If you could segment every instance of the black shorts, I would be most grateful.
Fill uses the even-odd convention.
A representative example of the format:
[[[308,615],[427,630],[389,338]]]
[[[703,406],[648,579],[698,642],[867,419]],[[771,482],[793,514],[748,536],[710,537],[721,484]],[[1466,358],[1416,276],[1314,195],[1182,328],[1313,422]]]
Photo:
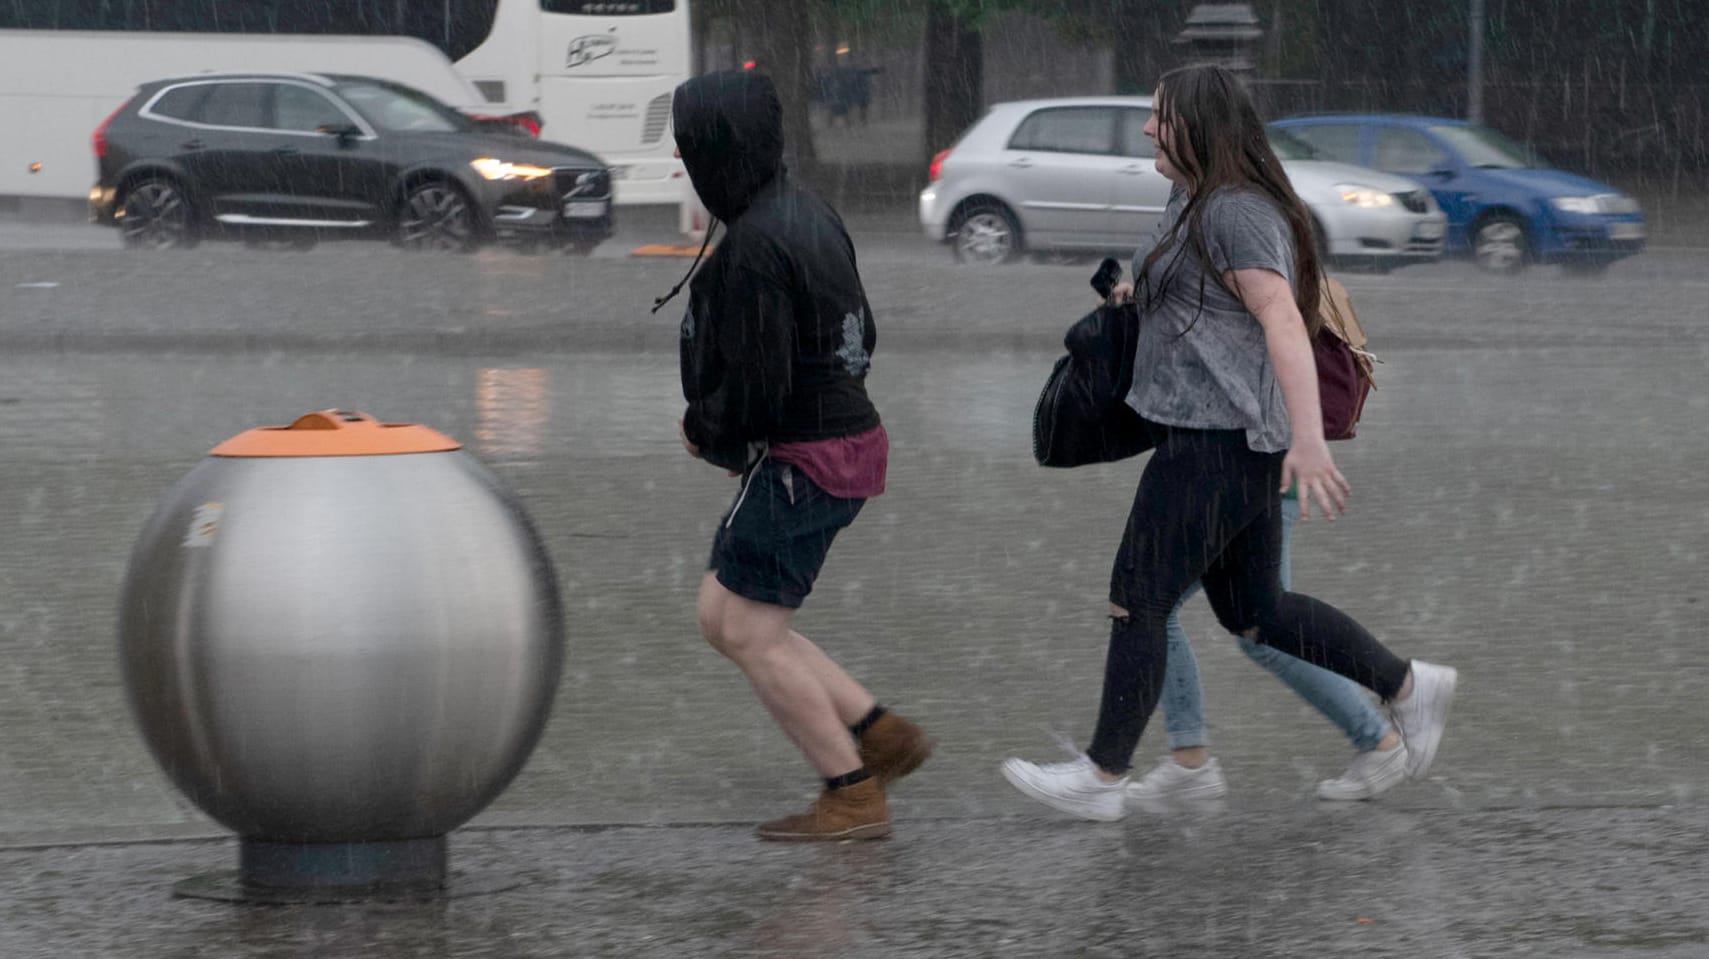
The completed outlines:
[[[798,609],[811,590],[837,533],[854,521],[866,500],[838,498],[827,493],[795,467],[765,458],[749,472],[730,510],[724,516],[715,535],[708,566],[724,587],[748,600]]]

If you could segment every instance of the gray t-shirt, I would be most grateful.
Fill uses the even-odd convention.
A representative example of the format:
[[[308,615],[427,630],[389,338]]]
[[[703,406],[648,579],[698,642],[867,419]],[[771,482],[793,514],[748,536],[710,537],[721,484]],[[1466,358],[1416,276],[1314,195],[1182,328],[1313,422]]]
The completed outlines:
[[[1142,318],[1136,353],[1133,385],[1126,402],[1143,417],[1161,424],[1192,428],[1245,430],[1248,447],[1257,452],[1285,451],[1291,444],[1290,423],[1258,320],[1215,279],[1233,269],[1261,268],[1275,271],[1294,285],[1294,246],[1288,220],[1267,196],[1253,189],[1223,188],[1205,201],[1203,229],[1214,273],[1206,273],[1181,223],[1175,244],[1153,267],[1152,287],[1162,293]],[[1177,187],[1150,242],[1137,251],[1131,274],[1136,282],[1143,261],[1176,222],[1189,197]],[[1135,296],[1145,306],[1144,291],[1136,289]]]

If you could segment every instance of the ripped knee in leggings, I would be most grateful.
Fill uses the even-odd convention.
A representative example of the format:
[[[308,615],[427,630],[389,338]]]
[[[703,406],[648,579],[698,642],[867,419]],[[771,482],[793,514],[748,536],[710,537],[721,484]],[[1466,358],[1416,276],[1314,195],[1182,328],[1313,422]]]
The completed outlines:
[[[1130,614],[1128,610],[1114,603],[1110,603],[1108,614],[1109,618],[1115,621],[1121,622],[1129,620]]]

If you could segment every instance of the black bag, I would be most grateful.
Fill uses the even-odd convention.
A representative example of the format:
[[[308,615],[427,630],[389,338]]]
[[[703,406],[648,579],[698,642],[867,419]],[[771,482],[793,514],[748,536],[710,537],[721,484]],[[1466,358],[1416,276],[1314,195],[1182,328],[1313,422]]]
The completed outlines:
[[[1035,406],[1033,422],[1033,453],[1040,466],[1065,468],[1124,459],[1149,450],[1154,443],[1143,419],[1124,402],[1131,387],[1139,323],[1138,307],[1131,303],[1101,306],[1071,326],[1064,339],[1068,354],[1057,361]]]

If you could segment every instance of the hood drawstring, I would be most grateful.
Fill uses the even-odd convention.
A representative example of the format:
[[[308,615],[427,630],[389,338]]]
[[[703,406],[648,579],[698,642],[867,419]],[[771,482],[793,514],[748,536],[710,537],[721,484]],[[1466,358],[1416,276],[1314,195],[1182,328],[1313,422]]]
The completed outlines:
[[[679,293],[682,287],[690,280],[701,261],[721,221],[714,217],[709,219],[709,224],[701,247],[689,269],[682,279],[664,296],[656,298],[651,313],[655,314]]]
[[[724,524],[726,530],[732,527],[737,513],[742,506],[762,466],[769,455],[769,444],[760,444],[760,457],[749,466],[743,479],[739,494]]]

